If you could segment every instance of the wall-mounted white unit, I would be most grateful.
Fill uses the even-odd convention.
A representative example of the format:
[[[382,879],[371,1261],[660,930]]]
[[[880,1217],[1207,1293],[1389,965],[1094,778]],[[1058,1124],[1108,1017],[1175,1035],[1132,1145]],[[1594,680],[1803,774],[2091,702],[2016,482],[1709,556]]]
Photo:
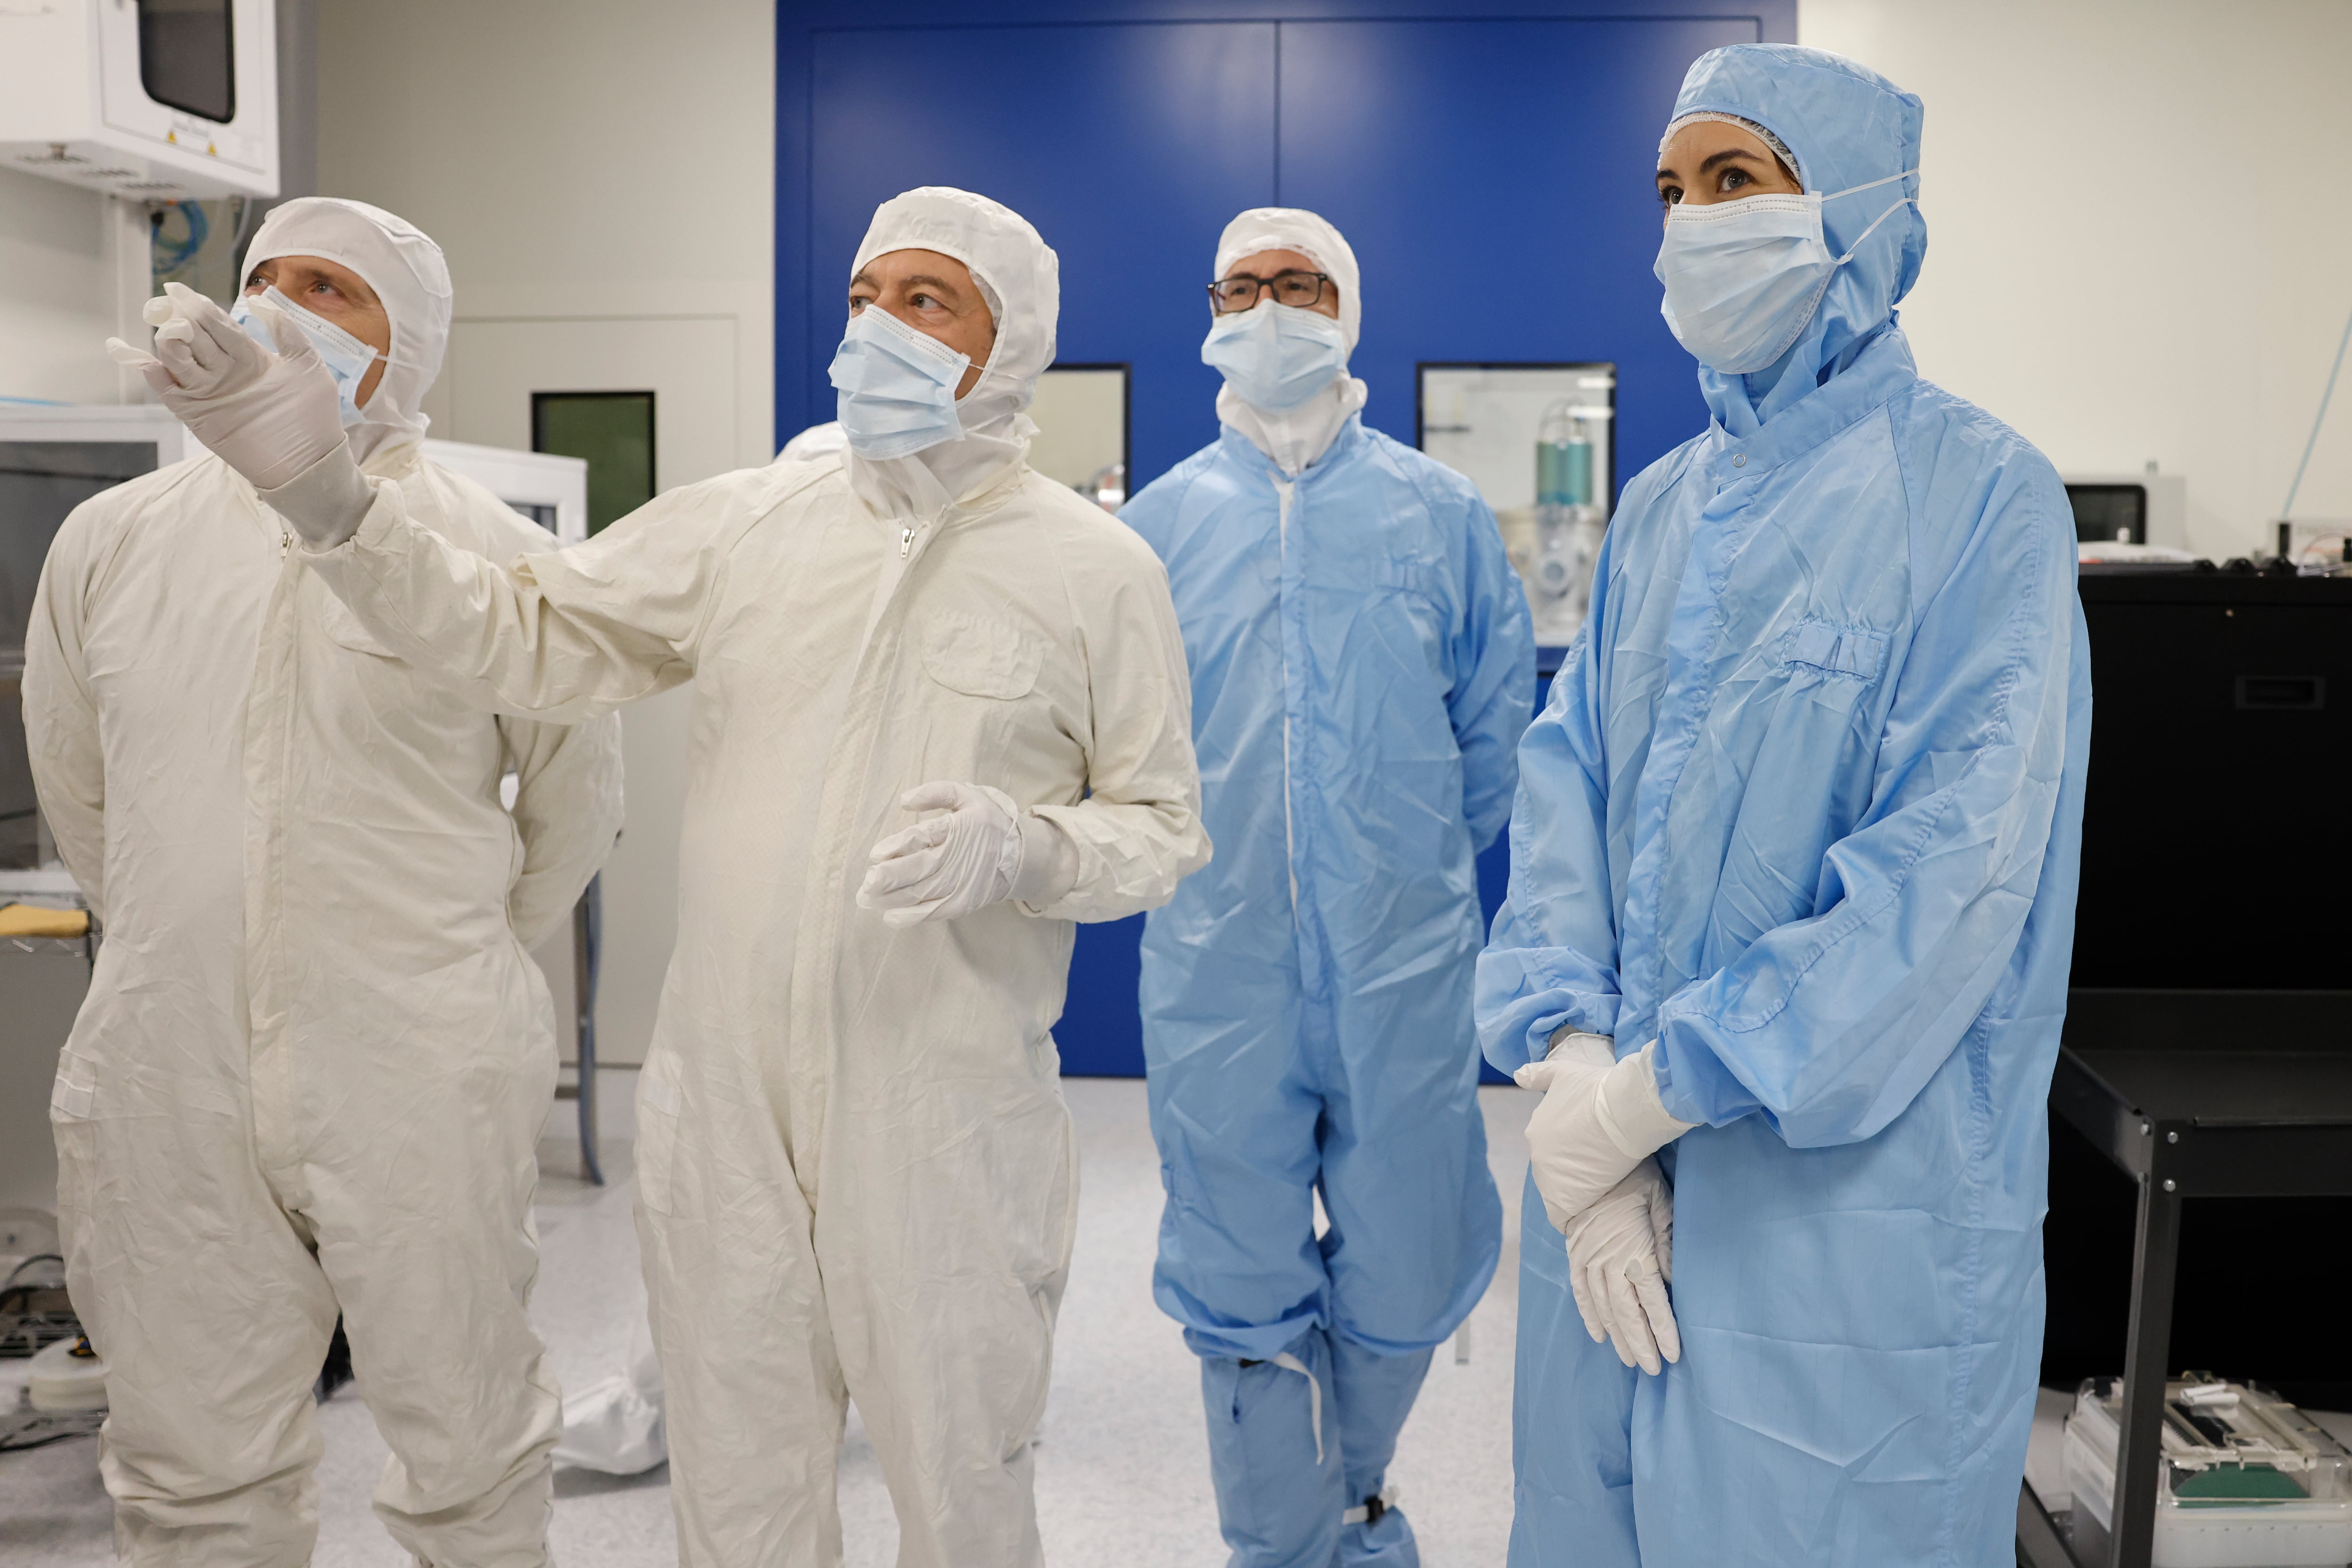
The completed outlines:
[[[279,180],[275,15],[273,0],[6,0],[0,4],[0,164],[128,198],[162,201],[234,195],[273,196]]]
[[[445,468],[484,486],[522,515],[548,529],[563,546],[584,542],[588,536],[586,496],[587,463],[583,458],[429,438],[423,443],[424,455]]]

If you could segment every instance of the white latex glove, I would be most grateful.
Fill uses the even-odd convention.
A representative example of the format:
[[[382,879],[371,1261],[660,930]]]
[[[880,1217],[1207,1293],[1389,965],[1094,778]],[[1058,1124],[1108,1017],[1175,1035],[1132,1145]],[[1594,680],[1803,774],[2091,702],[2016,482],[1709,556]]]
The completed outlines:
[[[1066,835],[1045,819],[1022,812],[1005,794],[991,786],[937,780],[908,791],[898,801],[903,809],[915,812],[943,809],[947,815],[930,817],[876,843],[856,900],[861,907],[883,911],[885,922],[899,928],[933,919],[953,919],[1014,897],[1039,905],[1058,900],[1076,879],[1076,852]]]
[[[268,326],[279,352],[270,353],[253,341],[216,302],[177,283],[170,283],[163,300],[151,300],[142,314],[158,328],[153,355],[110,338],[107,352],[119,363],[136,369],[196,438],[249,480],[312,546],[338,543],[354,531],[366,507],[367,488],[348,451],[335,384],[306,336],[264,300],[252,309]],[[271,498],[299,477],[306,481],[284,498]]]
[[[1520,1067],[1514,1078],[1521,1087],[1544,1090],[1545,1097],[1527,1128],[1532,1174],[1553,1226],[1566,1232],[1570,1222],[1628,1175],[1639,1163],[1696,1124],[1675,1119],[1664,1110],[1657,1090],[1654,1067],[1654,1041],[1621,1061],[1612,1061],[1611,1043],[1603,1037],[1572,1033],[1557,1041],[1546,1060]]]
[[[1623,1179],[1564,1226],[1573,1297],[1588,1332],[1595,1342],[1611,1342],[1623,1363],[1654,1375],[1681,1354],[1679,1332],[1665,1287],[1672,1278],[1673,1196],[1654,1159],[1644,1157]]]

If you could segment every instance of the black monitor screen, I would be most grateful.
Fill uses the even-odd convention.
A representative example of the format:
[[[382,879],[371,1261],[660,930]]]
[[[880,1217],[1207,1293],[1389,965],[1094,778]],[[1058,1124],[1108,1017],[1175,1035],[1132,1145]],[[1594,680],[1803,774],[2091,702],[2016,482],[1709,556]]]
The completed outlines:
[[[2147,544],[2147,488],[2137,484],[2068,484],[2065,488],[2073,510],[2078,542],[2118,542]]]
[[[154,101],[224,124],[235,119],[236,110],[232,0],[137,0],[142,87]]]

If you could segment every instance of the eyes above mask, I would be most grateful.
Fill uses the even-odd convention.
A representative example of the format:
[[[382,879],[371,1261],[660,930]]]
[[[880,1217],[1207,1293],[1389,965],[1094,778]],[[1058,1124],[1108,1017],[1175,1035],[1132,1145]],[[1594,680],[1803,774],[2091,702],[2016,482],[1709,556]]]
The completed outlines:
[[[254,309],[255,300],[266,300],[310,341],[337,386],[341,421],[347,429],[362,419],[357,399],[358,387],[379,355],[375,349],[333,323],[295,303],[272,285],[258,295],[241,295],[230,310],[231,320],[263,348],[274,353],[278,348],[265,321]]]
[[[971,360],[964,354],[905,324],[877,305],[869,305],[852,317],[828,371],[837,393],[837,415],[849,446],[862,457],[877,459],[905,457],[962,436],[955,393]]]
[[[1344,372],[1349,355],[1344,331],[1339,321],[1316,310],[1268,302],[1249,310],[1216,317],[1202,347],[1202,361],[1218,370],[1240,399],[1268,413],[1286,410],[1306,402]]]
[[[1654,271],[1664,288],[1662,313],[1679,342],[1702,363],[1727,375],[1764,370],[1789,350],[1809,323],[1837,269],[1850,261],[1871,233],[1915,198],[1900,197],[1877,216],[1843,255],[1832,255],[1823,236],[1823,202],[1906,179],[1916,169],[1827,195],[1769,194],[1710,205],[1678,204],[1670,210]]]

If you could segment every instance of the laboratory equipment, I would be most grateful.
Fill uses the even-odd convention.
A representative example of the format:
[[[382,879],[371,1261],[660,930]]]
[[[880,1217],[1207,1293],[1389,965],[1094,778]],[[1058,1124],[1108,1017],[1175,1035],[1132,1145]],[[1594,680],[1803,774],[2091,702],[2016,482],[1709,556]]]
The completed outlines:
[[[0,5],[0,165],[128,198],[158,202],[234,195],[274,196],[279,189],[276,15],[272,0],[52,0],[47,4]]]
[[[2318,1565],[2335,1568],[2352,1561],[2352,1456],[2300,1410],[2258,1385],[2220,1381],[2193,1372],[2165,1385],[2156,1495],[2153,1568],[2283,1568]],[[2122,1379],[2086,1379],[2065,1426],[2064,1463],[2073,1500],[2072,1544],[2078,1562],[2104,1563],[2109,1552],[2116,1461],[2122,1406]]]
[[[1116,512],[1128,498],[1131,372],[1128,364],[1056,363],[1040,374],[1028,415],[1037,428],[1031,439],[1028,464],[1040,474],[1069,487],[1106,510]]]
[[[1539,642],[1556,646],[1569,641],[1582,624],[1589,603],[1591,578],[1606,516],[1597,499],[1596,479],[1606,447],[1610,408],[1563,398],[1547,409],[1538,430],[1537,447],[1537,549],[1531,577],[1530,605]]]
[[[1557,649],[1573,639],[1587,611],[1591,571],[1615,498],[1614,431],[1616,368],[1612,363],[1590,362],[1544,364],[1424,363],[1418,367],[1416,441],[1423,450],[1471,479],[1492,510],[1528,596],[1539,647]]]
[[[2078,543],[2116,542],[2186,549],[2186,478],[2159,472],[2152,462],[2141,472],[2082,471],[2063,476],[2072,508]]]

